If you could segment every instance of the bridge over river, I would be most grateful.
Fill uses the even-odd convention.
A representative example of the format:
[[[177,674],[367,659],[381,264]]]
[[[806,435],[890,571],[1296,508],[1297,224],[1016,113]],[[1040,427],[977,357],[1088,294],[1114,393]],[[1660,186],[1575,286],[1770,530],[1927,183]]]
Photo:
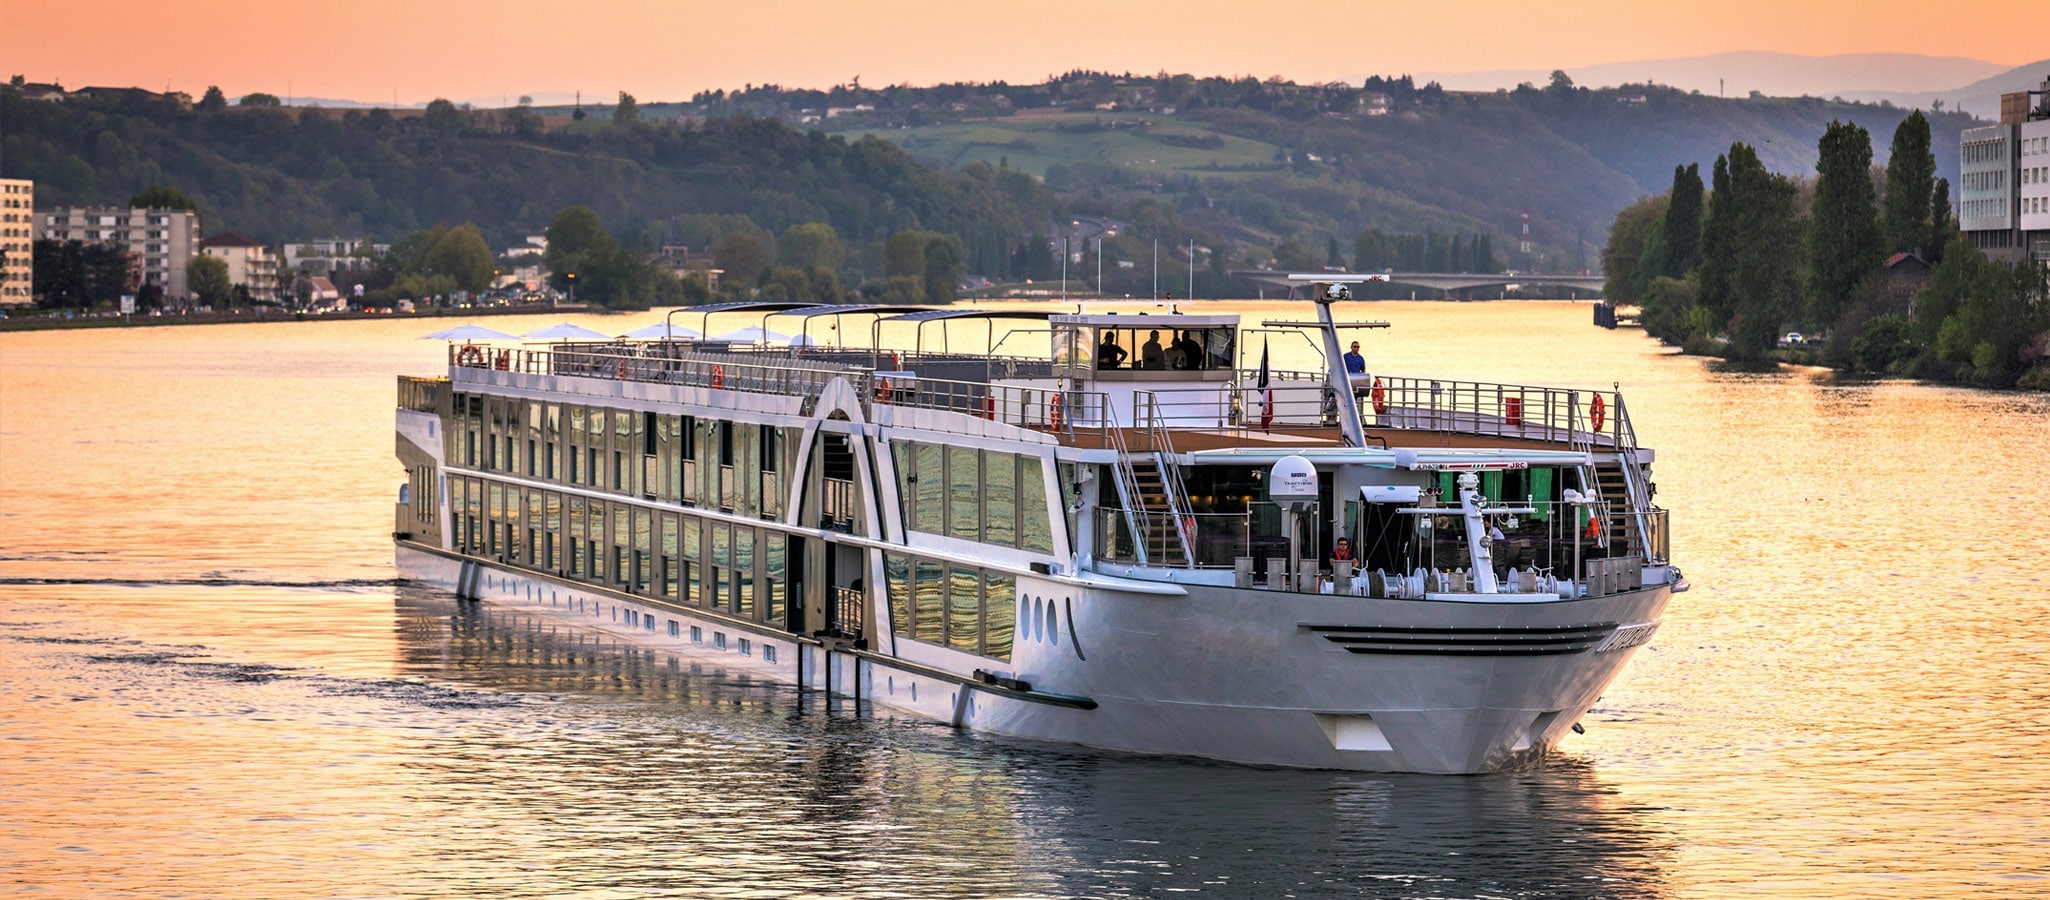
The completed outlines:
[[[1599,295],[1605,279],[1602,275],[1521,273],[1513,274],[1389,272],[1376,273],[1332,273],[1335,279],[1379,281],[1394,285],[1440,290],[1473,298],[1493,296],[1495,292],[1487,289],[1507,290],[1540,286],[1566,288],[1578,295]],[[1305,282],[1298,280],[1291,281],[1289,271],[1256,270],[1232,270],[1231,275],[1262,285],[1286,289],[1307,288]]]

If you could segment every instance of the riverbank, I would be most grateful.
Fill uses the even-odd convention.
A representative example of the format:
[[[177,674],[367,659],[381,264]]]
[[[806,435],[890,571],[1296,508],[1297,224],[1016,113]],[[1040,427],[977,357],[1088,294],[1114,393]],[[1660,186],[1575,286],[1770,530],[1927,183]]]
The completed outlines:
[[[203,325],[262,322],[310,322],[370,319],[423,319],[470,318],[506,315],[527,315],[545,313],[586,313],[595,311],[587,304],[528,304],[524,305],[459,307],[430,307],[407,313],[350,312],[315,314],[259,308],[207,313],[145,315],[93,314],[73,315],[11,316],[0,320],[0,332]]]

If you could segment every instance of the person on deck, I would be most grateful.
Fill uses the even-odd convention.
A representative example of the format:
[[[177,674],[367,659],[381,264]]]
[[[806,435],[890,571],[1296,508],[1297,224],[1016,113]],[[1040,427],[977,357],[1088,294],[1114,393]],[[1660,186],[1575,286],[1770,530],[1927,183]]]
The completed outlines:
[[[1350,562],[1353,558],[1352,552],[1348,538],[1341,537],[1336,540],[1332,555],[1334,561]]]
[[[1102,342],[1098,349],[1097,368],[1102,369],[1118,369],[1129,354],[1118,345],[1114,331],[1105,329]]]
[[[1174,346],[1181,356],[1175,368],[1185,370],[1195,370],[1203,368],[1204,352],[1202,345],[1191,336],[1189,332],[1183,331],[1175,339]]]
[[[1149,340],[1142,346],[1141,368],[1148,370],[1163,370],[1167,368],[1165,352],[1160,342],[1159,330],[1151,330],[1149,334]]]
[[[1341,357],[1346,371],[1349,376],[1365,375],[1366,371],[1364,359],[1360,352],[1360,344],[1356,341],[1351,344],[1350,351]]]

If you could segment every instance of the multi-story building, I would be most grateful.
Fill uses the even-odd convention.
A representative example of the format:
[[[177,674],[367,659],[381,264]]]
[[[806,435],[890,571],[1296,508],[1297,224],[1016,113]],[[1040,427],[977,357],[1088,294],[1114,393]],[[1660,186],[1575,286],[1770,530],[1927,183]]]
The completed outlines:
[[[233,232],[229,232],[206,239],[201,252],[222,259],[227,264],[229,284],[245,287],[252,301],[267,304],[279,300],[278,259],[266,244]]]
[[[152,208],[90,207],[63,207],[34,212],[36,239],[112,244],[126,249],[139,284],[160,286],[167,301],[183,301],[191,297],[187,284],[187,266],[200,247],[200,230],[197,215],[189,210]]]
[[[1965,130],[1961,136],[1961,167],[1959,183],[1959,226],[1964,235],[1989,256],[2009,260],[2032,259],[2050,266],[2050,78],[2039,89],[2002,95],[2000,123]]]
[[[33,305],[33,242],[34,238],[33,181],[17,179],[0,179],[0,254],[4,254],[4,259],[0,259],[0,308]]]
[[[391,244],[377,244],[366,238],[337,238],[283,244],[282,250],[283,271],[291,275],[327,275],[334,272],[368,271],[376,266],[377,258],[389,252]]]

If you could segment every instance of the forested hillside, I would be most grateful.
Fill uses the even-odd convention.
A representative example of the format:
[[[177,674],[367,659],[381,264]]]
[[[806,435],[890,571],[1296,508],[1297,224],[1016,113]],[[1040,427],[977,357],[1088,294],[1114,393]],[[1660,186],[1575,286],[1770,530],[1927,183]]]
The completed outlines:
[[[476,222],[496,247],[544,229],[563,207],[587,206],[637,243],[659,242],[670,218],[695,213],[740,214],[772,232],[806,222],[827,222],[849,241],[878,244],[900,230],[923,229],[956,235],[969,247],[1007,247],[1028,227],[1041,229],[1054,215],[1055,199],[1035,179],[981,168],[957,172],[932,171],[888,143],[801,133],[776,122],[733,116],[686,127],[629,123],[582,131],[544,130],[537,115],[466,112],[444,103],[402,119],[382,110],[342,112],[201,104],[188,111],[167,102],[31,101],[0,87],[0,121],[6,124],[0,174],[36,180],[38,206],[120,203],[151,185],[174,186],[196,201],[208,234],[231,230],[273,242],[337,235],[378,235],[388,240],[440,223]]]
[[[179,188],[197,202],[210,234],[231,229],[270,242],[359,233],[391,239],[437,224],[476,223],[494,247],[541,230],[564,207],[590,206],[627,247],[651,250],[665,240],[710,244],[705,217],[774,234],[807,222],[829,223],[848,244],[847,274],[854,281],[883,276],[882,247],[891,234],[915,230],[949,235],[961,244],[966,272],[998,279],[1051,277],[1059,269],[1047,246],[1073,216],[1098,216],[1122,224],[1105,258],[1143,261],[1158,238],[1164,267],[1182,268],[1192,240],[1210,292],[1231,289],[1223,271],[1249,264],[1315,265],[1369,262],[1355,250],[1363,232],[1491,242],[1502,267],[1559,271],[1596,268],[1610,220],[1639,197],[1662,189],[1676,161],[1707,163],[1734,141],[1753,146],[1766,169],[1804,179],[1814,172],[1816,141],[1833,119],[1889,134],[1906,110],[1812,99],[1722,99],[1649,86],[1586,91],[1560,76],[1547,86],[1481,94],[1451,93],[1401,77],[1332,85],[1075,72],[1038,85],[975,84],[796,91],[770,86],[697,95],[689,103],[601,108],[568,125],[527,108],[471,112],[439,100],[425,111],[299,110],[207,100],[190,109],[145,98],[29,102],[0,87],[0,174],[38,180],[38,204],[116,203],[154,184]],[[1956,172],[1957,133],[1972,120],[1945,112],[1929,117],[1938,172]],[[1135,290],[1148,273],[1113,268],[1110,289]],[[1527,213],[1536,252],[1512,253]]]

